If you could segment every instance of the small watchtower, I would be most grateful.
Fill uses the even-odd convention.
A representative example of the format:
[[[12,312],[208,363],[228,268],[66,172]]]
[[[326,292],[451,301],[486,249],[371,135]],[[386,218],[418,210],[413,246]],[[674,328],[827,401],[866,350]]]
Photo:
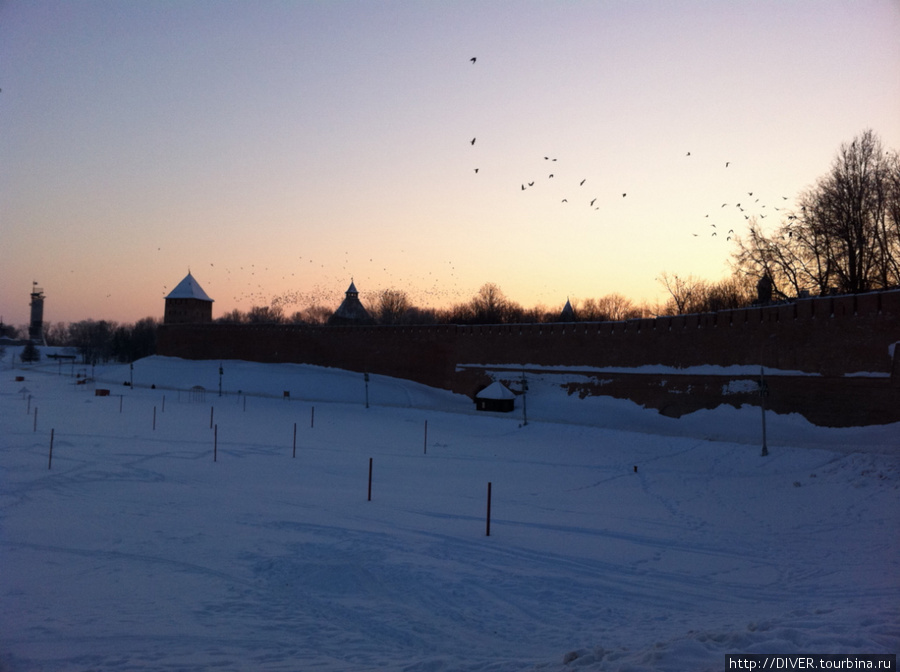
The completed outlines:
[[[185,278],[166,296],[165,301],[164,324],[181,324],[208,323],[212,322],[212,305],[213,301],[189,272]]]
[[[561,312],[559,319],[560,322],[575,322],[577,318],[574,310],[569,300],[568,297],[565,305]]]
[[[346,292],[344,300],[336,311],[329,318],[327,323],[330,325],[374,325],[375,321],[362,304],[358,297],[359,294],[351,278],[351,284]]]

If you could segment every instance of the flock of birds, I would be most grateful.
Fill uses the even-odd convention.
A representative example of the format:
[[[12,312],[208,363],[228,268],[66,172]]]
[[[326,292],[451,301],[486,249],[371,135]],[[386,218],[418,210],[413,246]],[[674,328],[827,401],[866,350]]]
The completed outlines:
[[[272,297],[270,282],[279,280],[271,274],[268,267],[240,266],[236,274],[248,279],[240,289],[236,288],[231,298],[238,305],[267,305],[289,311],[291,307],[336,306],[342,298],[353,271],[364,270],[357,261],[351,265],[349,253],[345,251],[339,275],[329,274],[324,263],[300,256],[296,262],[309,269],[315,268],[316,283],[306,290],[289,290]],[[453,261],[447,261],[448,267],[411,276],[396,275],[387,267],[368,258],[370,271],[387,278],[386,287],[402,287],[415,305],[444,304],[470,299],[472,290],[464,297]],[[556,156],[541,154],[535,157],[535,161],[543,166],[542,176],[517,181],[514,188],[520,192],[538,189],[541,181],[560,181],[573,191],[561,199],[561,204],[570,207],[577,205],[599,211],[610,194],[600,195],[592,187],[590,178],[582,175],[573,179],[563,176],[566,171]],[[747,198],[735,203],[725,203],[705,215],[706,220],[724,214],[724,208],[735,208],[748,222],[754,217],[763,219],[786,208],[787,197],[782,195],[779,208],[752,191],[747,191]],[[707,222],[703,229],[692,233],[693,237],[706,236],[729,242],[737,235],[733,226],[724,230],[734,218],[721,217],[719,224]],[[281,275],[281,281],[289,283],[299,274],[309,276],[297,267],[295,272]],[[363,289],[363,296],[373,300],[379,288]],[[620,200],[628,198],[629,190],[620,190],[612,197]],[[477,134],[466,141],[474,149],[479,139]],[[232,269],[224,268],[226,281],[232,281]],[[733,163],[729,159],[721,164],[727,170]],[[478,62],[477,56],[468,59],[473,66]],[[693,152],[687,151],[683,158],[690,160]],[[473,167],[475,175],[479,175],[480,167]]]
[[[272,295],[272,284],[294,283],[307,273],[299,268],[292,273],[280,273],[273,267],[252,264],[237,267],[235,274],[230,267],[209,263],[209,273],[218,275],[224,272],[224,283],[234,291],[230,299],[237,305],[266,306],[282,310],[287,317],[296,310],[320,306],[336,308],[343,299],[351,280],[352,266],[358,271],[360,265],[367,266],[374,272],[388,278],[388,287],[393,288],[401,287],[415,305],[426,305],[458,300],[464,295],[457,288],[457,270],[453,261],[446,261],[446,268],[432,270],[412,276],[399,276],[383,265],[379,268],[374,257],[368,257],[368,264],[351,262],[348,251],[344,251],[344,257],[339,273],[328,272],[326,264],[301,256],[297,258],[298,265],[305,261],[312,268],[316,281],[303,290],[292,289]],[[367,288],[359,286],[362,299],[375,303],[381,288]],[[249,279],[239,286],[231,285],[238,277],[246,279],[249,272]],[[165,284],[162,288],[163,298],[171,291],[171,287]],[[454,281],[450,284],[440,278],[449,277]],[[195,274],[202,287],[205,283],[199,275]]]
[[[760,204],[761,199],[758,195],[752,202],[748,200],[743,203],[739,202],[734,205],[743,215],[748,222],[754,216],[764,220],[769,215],[761,210],[767,207],[766,203]],[[599,211],[601,207],[598,203],[599,197],[592,193],[590,196],[573,198],[573,202],[587,203],[587,206]],[[535,187],[537,180],[532,178],[521,182],[518,188],[521,191],[526,191]],[[725,241],[731,241],[736,234],[734,228],[730,228],[723,237]],[[556,178],[556,172],[552,166],[548,170],[546,180],[550,180]],[[710,237],[718,237],[718,232],[716,224],[708,224],[713,231],[709,232]],[[589,180],[584,177],[577,181],[577,187],[582,189]],[[543,160],[552,164],[556,162],[558,158],[544,155]],[[469,144],[474,147],[478,136],[469,139]],[[729,168],[732,162],[728,160],[723,162],[725,169]],[[569,198],[565,197],[561,199],[561,204],[569,204]],[[626,198],[628,194],[627,190],[620,193],[622,198]],[[477,56],[469,59],[472,64],[477,63]],[[692,151],[686,151],[685,158],[692,157]],[[784,208],[774,207],[769,212],[782,210]],[[752,199],[755,193],[751,190],[747,195]],[[474,167],[474,173],[479,174],[479,167]],[[727,207],[729,203],[723,203],[721,208]],[[693,237],[699,237],[700,233],[693,233]],[[782,196],[783,201],[787,201],[788,197]],[[710,214],[706,214],[705,218],[709,218]],[[788,218],[793,220],[793,215]]]

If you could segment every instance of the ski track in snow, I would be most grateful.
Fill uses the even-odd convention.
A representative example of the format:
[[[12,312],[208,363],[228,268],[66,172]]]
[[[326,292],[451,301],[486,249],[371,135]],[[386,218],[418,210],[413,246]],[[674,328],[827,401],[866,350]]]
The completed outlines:
[[[217,397],[217,363],[151,358],[135,363],[135,376],[158,386],[127,389],[128,365],[103,367],[95,375],[106,383],[77,386],[54,365],[0,373],[0,671],[253,670],[722,670],[727,653],[896,653],[900,642],[900,470],[895,427],[824,431],[792,418],[771,417],[769,457],[752,444],[759,409],[706,411],[677,423],[615,400],[580,400],[533,382],[527,428],[519,414],[477,414],[465,398],[402,381],[372,375],[369,409],[364,408],[359,375],[330,369],[225,362],[229,395]],[[493,483],[491,537],[485,536],[486,482]],[[186,390],[200,383],[208,389],[204,401],[192,401]],[[366,498],[368,459],[373,458],[372,502]],[[93,387],[113,388],[113,397],[93,397]],[[624,418],[640,419],[633,432],[620,428]],[[566,424],[565,417],[589,417],[591,424]],[[48,469],[50,428],[54,429],[52,469]],[[297,428],[297,457],[292,458],[294,422]],[[215,463],[211,410],[218,438]]]

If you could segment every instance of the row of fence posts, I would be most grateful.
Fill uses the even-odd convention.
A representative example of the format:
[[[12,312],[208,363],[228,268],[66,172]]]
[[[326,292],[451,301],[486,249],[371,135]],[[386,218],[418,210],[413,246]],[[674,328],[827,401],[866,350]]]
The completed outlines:
[[[488,481],[487,488],[486,527],[486,536],[490,536],[491,513],[492,483]],[[368,463],[367,501],[372,501],[373,468],[374,460],[371,456]],[[292,451],[292,458],[296,458],[297,440],[297,423],[293,422]],[[214,462],[217,462],[218,426],[217,424],[210,424],[214,431]],[[428,424],[427,419],[424,422],[424,431],[423,454],[427,454],[427,446]],[[314,427],[314,407],[311,408],[311,427]],[[214,406],[211,410],[210,422],[212,423]]]
[[[488,482],[487,487],[486,525],[486,536],[490,536],[491,512],[492,486],[492,482]],[[372,500],[373,463],[373,458],[369,457],[368,480],[368,489],[367,502]]]
[[[487,483],[486,536],[490,536],[492,482]],[[214,434],[214,442],[213,461],[217,463],[218,431],[218,425],[214,423],[214,406],[210,408],[210,426]],[[373,458],[369,457],[367,501],[372,501]],[[48,470],[52,469],[52,458],[55,433],[55,428],[51,429],[48,463]],[[297,438],[297,423],[293,422],[292,458],[296,458]],[[427,454],[428,421],[424,420],[423,454]],[[156,424],[157,406],[153,406],[153,414],[152,427],[155,432]],[[315,408],[313,405],[310,416],[310,427],[314,428]],[[34,408],[34,431],[37,432],[37,425],[38,407]],[[27,413],[31,413],[31,394],[28,398]],[[161,404],[162,412],[165,412],[165,395],[163,395]],[[120,414],[122,411],[122,399],[120,395]],[[246,409],[246,396],[244,402]]]
[[[488,481],[487,488],[486,531],[486,536],[490,536],[491,513],[492,483]],[[373,465],[374,460],[370,456],[368,470],[368,478],[367,501],[372,501]],[[48,463],[48,470],[52,469],[52,459],[55,429],[51,429]],[[213,461],[217,463],[218,429],[218,425],[214,424],[212,428],[214,433],[214,442]],[[296,458],[296,447],[297,423],[293,423],[293,436],[292,457]],[[425,423],[425,432],[427,438],[427,420]],[[155,427],[155,417],[156,407],[154,407],[154,429]]]

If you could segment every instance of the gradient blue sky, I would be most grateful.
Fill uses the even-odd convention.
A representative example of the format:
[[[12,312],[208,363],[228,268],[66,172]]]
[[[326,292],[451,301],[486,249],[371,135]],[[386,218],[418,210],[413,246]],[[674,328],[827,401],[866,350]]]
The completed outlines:
[[[388,287],[406,290],[419,306],[441,306],[468,300],[484,282],[494,282],[519,304],[552,306],[615,292],[649,303],[665,296],[657,278],[661,271],[717,279],[728,273],[728,229],[745,230],[746,222],[736,203],[773,225],[798,194],[826,172],[840,144],[871,127],[889,148],[900,149],[900,4],[897,0],[492,2],[164,2],[0,0],[0,314],[6,323],[25,324],[32,280],[46,291],[45,320],[109,319],[124,322],[163,314],[164,297],[190,270],[214,301],[214,315],[282,299],[288,314],[312,301],[337,306],[352,276],[364,297]]]

